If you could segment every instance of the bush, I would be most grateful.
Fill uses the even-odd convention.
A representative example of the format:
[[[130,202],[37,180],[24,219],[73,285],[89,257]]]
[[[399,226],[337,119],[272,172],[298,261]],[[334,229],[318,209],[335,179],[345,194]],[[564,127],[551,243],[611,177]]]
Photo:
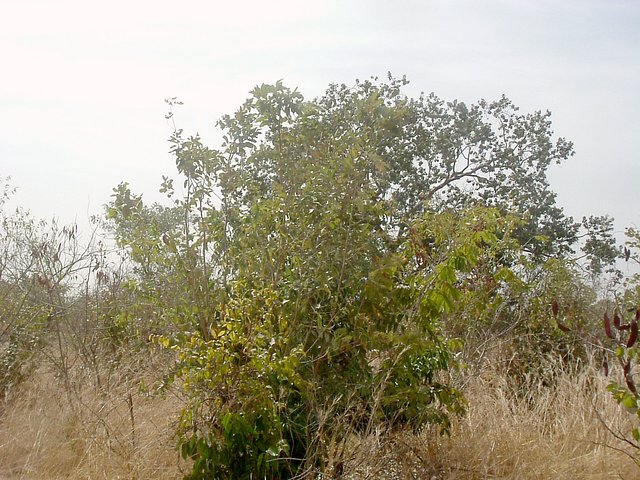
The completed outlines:
[[[353,434],[366,434],[378,427],[419,429],[430,423],[447,432],[451,414],[463,412],[462,395],[444,380],[443,372],[456,365],[453,353],[460,345],[443,334],[443,323],[462,317],[464,295],[480,277],[495,283],[516,276],[510,271],[511,237],[527,240],[531,257],[564,251],[574,235],[574,226],[553,203],[546,179],[547,165],[571,155],[571,145],[560,138],[554,144],[545,114],[520,115],[508,99],[468,106],[458,102],[445,103],[434,96],[406,99],[399,90],[407,82],[390,79],[389,83],[358,82],[353,89],[333,84],[322,97],[311,102],[281,84],[258,86],[234,115],[223,117],[217,125],[224,131],[221,150],[204,147],[198,135],[186,138],[176,129],[170,141],[185,195],[177,197],[172,179],[165,177],[161,188],[173,201],[172,207],[147,206],[124,183],[117,187],[107,211],[120,245],[127,248],[136,266],[135,281],[140,292],[167,326],[158,341],[175,352],[177,363],[167,382],[181,381],[189,402],[181,418],[180,441],[183,454],[195,460],[192,478],[290,477],[327,469],[326,461]],[[533,212],[518,222],[504,211]],[[557,243],[540,241],[542,231]]]

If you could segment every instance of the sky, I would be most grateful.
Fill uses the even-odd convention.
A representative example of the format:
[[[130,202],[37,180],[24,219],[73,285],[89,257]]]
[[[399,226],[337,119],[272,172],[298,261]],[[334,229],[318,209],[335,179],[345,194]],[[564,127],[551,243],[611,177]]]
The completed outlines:
[[[137,0],[100,2],[89,0],[0,0],[0,177],[9,176],[17,191],[13,202],[31,210],[35,217],[88,225],[88,215],[101,213],[115,186],[125,180],[148,201],[161,200],[158,190],[162,175],[172,175],[175,169],[167,141],[173,129],[166,119],[166,98],[177,97],[185,103],[176,112],[176,123],[188,133],[199,132],[212,147],[217,140],[215,122],[221,115],[235,111],[255,85],[282,80],[309,99],[322,94],[328,83],[354,84],[356,79],[406,75],[410,82],[405,91],[410,96],[432,91],[445,100],[494,100],[505,94],[524,112],[550,109],[555,133],[574,142],[576,155],[550,172],[551,183],[566,213],[575,217],[609,214],[616,218],[616,229],[640,225],[640,150],[636,143],[640,133],[640,4],[635,0],[427,0],[257,1]]]

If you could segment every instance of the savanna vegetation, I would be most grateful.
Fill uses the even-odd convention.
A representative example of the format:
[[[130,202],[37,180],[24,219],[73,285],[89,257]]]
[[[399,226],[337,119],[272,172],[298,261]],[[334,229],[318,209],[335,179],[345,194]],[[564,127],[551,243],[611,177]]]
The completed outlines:
[[[174,127],[170,140],[177,176],[164,176],[160,187],[168,201],[149,205],[124,182],[117,186],[92,236],[73,227],[37,222],[26,211],[5,208],[12,191],[7,184],[0,208],[0,411],[0,474],[8,478],[184,478],[189,479],[366,478],[633,478],[638,475],[639,399],[636,377],[640,276],[622,273],[619,265],[639,263],[640,233],[629,228],[625,247],[616,245],[611,217],[589,217],[577,222],[564,214],[547,179],[549,168],[573,156],[572,143],[554,136],[548,111],[523,114],[506,98],[469,104],[426,95],[410,99],[402,92],[407,80],[390,78],[330,86],[322,96],[311,101],[280,83],[257,86],[236,112],[217,121],[223,140],[216,149]],[[167,117],[173,125],[178,100],[172,99]]]

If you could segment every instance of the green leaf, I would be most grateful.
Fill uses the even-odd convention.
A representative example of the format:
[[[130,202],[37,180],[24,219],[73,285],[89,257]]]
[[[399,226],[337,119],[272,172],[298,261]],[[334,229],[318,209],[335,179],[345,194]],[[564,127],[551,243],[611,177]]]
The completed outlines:
[[[622,405],[631,413],[635,413],[637,410],[638,405],[637,400],[637,398],[631,394],[627,393],[628,394],[625,394],[622,400]]]

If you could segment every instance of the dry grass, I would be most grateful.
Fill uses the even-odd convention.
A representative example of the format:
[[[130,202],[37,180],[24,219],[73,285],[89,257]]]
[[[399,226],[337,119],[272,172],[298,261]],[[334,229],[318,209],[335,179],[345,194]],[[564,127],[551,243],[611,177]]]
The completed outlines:
[[[561,373],[553,386],[538,385],[520,394],[502,377],[489,367],[470,375],[465,391],[469,404],[468,415],[454,422],[450,439],[427,431],[417,435],[400,432],[382,434],[359,441],[344,471],[345,476],[354,478],[443,479],[572,479],[639,478],[640,471],[631,458],[614,448],[626,448],[616,441],[598,417],[606,418],[611,427],[625,433],[630,430],[632,419],[615,404],[605,388],[609,380],[594,368],[587,368],[577,374]],[[0,436],[0,479],[175,479],[184,476],[187,465],[179,460],[172,432],[180,403],[176,398],[145,397],[139,394],[135,383],[124,376],[112,376],[108,391],[98,389],[89,382],[69,396],[61,381],[46,368],[41,368],[10,400],[2,417]]]
[[[420,434],[396,433],[383,439],[369,439],[361,444],[355,463],[361,463],[355,478],[442,479],[633,479],[640,477],[640,469],[628,455],[618,449],[631,453],[627,445],[615,439],[599,417],[606,419],[610,428],[628,437],[633,418],[621,410],[606,390],[609,379],[593,368],[588,368],[577,374],[561,373],[553,386],[537,385],[520,395],[502,376],[487,368],[471,377],[465,392],[469,402],[468,415],[455,421],[450,438],[440,436],[434,431]]]
[[[475,377],[468,386],[467,397],[470,401],[468,416],[456,423],[450,440],[437,442],[432,438],[427,442],[436,453],[446,473],[445,478],[590,479],[619,478],[638,478],[640,469],[628,456],[615,449],[628,447],[615,440],[601,420],[605,418],[611,428],[629,434],[631,427],[631,417],[621,410],[605,389],[609,381],[596,369],[590,367],[577,373],[561,373],[552,386],[537,384],[523,395],[517,395],[504,379],[490,372]]]
[[[44,366],[16,391],[8,402],[0,424],[0,479],[174,479],[182,477],[186,469],[175,448],[174,425],[180,406],[176,398],[147,397],[139,393],[138,383],[116,373],[110,376],[107,388],[97,388],[88,375],[77,375],[74,379],[75,386],[70,392],[60,377]]]

